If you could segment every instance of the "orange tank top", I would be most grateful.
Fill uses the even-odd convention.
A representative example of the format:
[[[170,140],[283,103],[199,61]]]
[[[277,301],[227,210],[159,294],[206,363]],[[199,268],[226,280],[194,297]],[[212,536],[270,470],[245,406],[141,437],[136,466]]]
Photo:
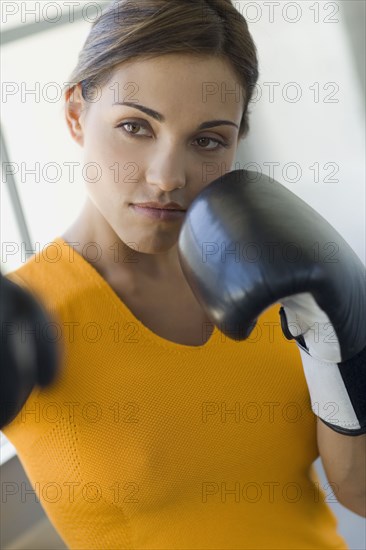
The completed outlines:
[[[239,342],[228,339],[216,326],[210,339],[203,346],[188,346],[167,340],[152,332],[131,312],[92,265],[59,237],[7,277],[32,292],[43,304],[52,319],[46,336],[63,344],[63,356],[60,376],[54,385],[45,389],[35,388],[17,416],[3,431],[13,445],[47,516],[70,549],[221,549],[345,549],[349,547],[337,532],[337,520],[326,502],[326,490],[321,485],[312,464],[317,457],[316,424],[298,349],[282,335],[277,303],[262,313],[249,339]]]

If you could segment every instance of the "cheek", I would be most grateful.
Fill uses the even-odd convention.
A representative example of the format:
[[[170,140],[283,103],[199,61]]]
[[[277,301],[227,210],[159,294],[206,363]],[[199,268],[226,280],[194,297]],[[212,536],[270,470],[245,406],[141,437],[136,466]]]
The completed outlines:
[[[196,185],[198,192],[202,190],[215,180],[223,176],[229,172],[235,169],[235,151],[229,150],[224,155],[212,159],[202,163],[201,168],[196,174],[195,180],[197,183]]]
[[[84,162],[92,164],[95,163],[97,168],[101,174],[101,180],[107,185],[120,184],[132,185],[137,183],[141,177],[146,163],[146,151],[137,143],[128,140],[119,135],[120,130],[111,128],[111,130],[92,134],[89,133],[88,138],[84,144]]]
[[[84,157],[87,162],[97,162],[101,165],[111,165],[116,158],[116,153],[118,149],[118,145],[117,141],[113,139],[113,134],[99,129],[94,131],[89,130],[84,143]]]

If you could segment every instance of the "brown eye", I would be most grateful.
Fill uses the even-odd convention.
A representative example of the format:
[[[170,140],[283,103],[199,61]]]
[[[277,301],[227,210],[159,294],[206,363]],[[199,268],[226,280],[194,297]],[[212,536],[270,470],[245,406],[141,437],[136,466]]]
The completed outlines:
[[[140,128],[141,126],[139,124],[135,123],[127,123],[123,126],[127,129],[127,128],[128,127],[133,128],[137,129],[135,128]],[[133,129],[132,131],[128,130],[127,131],[129,132],[127,133],[137,133],[137,131],[135,132]]]
[[[208,142],[212,142],[216,144],[216,147],[211,148],[207,147],[199,147],[202,149],[209,151],[216,151],[224,147],[228,148],[228,144],[215,138],[210,137],[206,136],[204,136],[196,139],[197,142],[202,142],[202,141],[207,144]]]
[[[141,128],[146,130],[145,126],[144,126],[140,123],[133,121],[127,121],[117,126],[117,128],[121,128],[123,132],[133,137],[136,136],[146,136],[146,134],[140,134],[138,133]],[[128,129],[128,127],[133,129],[132,130]]]

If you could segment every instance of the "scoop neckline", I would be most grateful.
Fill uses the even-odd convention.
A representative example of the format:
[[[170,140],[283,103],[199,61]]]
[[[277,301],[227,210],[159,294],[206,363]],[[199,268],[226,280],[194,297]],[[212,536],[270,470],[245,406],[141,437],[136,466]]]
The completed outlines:
[[[93,265],[86,261],[82,255],[66,241],[60,236],[53,240],[62,244],[67,247],[72,249],[77,260],[81,266],[89,272],[101,288],[105,291],[109,298],[117,308],[130,317],[134,322],[138,324],[145,338],[158,344],[165,348],[178,352],[188,352],[206,349],[210,346],[217,337],[218,329],[214,323],[214,329],[208,340],[202,345],[193,346],[177,343],[162,337],[154,332],[141,321],[130,309],[116,293],[106,280],[103,278]]]

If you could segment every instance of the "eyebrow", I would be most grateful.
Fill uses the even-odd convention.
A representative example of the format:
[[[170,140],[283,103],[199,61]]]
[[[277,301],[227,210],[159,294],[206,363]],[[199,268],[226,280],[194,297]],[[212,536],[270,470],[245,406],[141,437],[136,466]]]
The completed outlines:
[[[161,122],[165,122],[165,117],[160,113],[147,107],[137,103],[133,102],[116,102],[112,105],[123,105],[132,107],[141,111],[155,119]],[[204,122],[199,125],[198,130],[214,127],[222,125],[230,125],[239,128],[238,125],[231,121],[227,120],[213,120]]]

